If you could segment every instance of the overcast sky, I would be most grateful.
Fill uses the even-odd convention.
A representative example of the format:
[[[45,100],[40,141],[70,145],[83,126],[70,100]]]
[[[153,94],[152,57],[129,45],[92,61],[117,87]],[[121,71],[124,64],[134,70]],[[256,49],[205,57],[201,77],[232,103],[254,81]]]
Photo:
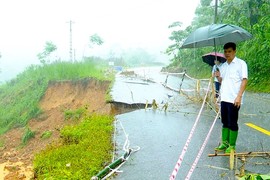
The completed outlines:
[[[0,67],[2,71],[0,74],[0,81],[6,80],[7,76],[11,78],[30,64],[35,64],[39,63],[37,56],[43,49],[46,41],[51,41],[58,47],[57,54],[63,60],[69,60],[70,35],[69,20],[73,21],[72,28],[72,47],[75,49],[76,59],[80,59],[84,54],[99,53],[117,52],[117,50],[122,49],[141,47],[154,53],[159,53],[165,50],[171,42],[168,40],[171,30],[167,29],[171,23],[178,21],[182,22],[184,27],[190,24],[194,16],[195,10],[199,3],[199,0],[22,0],[0,0],[0,50],[2,57],[0,60]],[[88,48],[89,37],[96,33],[105,41],[102,46],[91,49]]]

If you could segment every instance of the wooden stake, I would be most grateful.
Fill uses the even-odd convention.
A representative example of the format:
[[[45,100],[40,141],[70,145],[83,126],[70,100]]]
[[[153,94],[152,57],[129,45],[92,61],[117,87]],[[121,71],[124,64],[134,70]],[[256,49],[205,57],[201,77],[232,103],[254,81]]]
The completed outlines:
[[[253,157],[251,156],[256,157],[268,157],[266,156],[270,157],[270,152],[243,152],[239,153],[234,153],[235,156],[243,156],[241,155],[248,157],[250,156]],[[221,156],[230,156],[230,154],[226,154],[224,153],[220,154],[216,153],[218,154],[208,154],[208,157]]]
[[[230,155],[230,163],[229,161],[230,170],[233,170],[234,166],[234,157],[235,155],[234,150],[231,150]]]

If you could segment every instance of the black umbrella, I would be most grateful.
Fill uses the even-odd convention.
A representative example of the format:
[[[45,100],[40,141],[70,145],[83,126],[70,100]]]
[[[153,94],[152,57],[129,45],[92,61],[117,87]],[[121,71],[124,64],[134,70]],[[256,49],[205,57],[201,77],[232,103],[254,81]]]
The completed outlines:
[[[203,62],[204,62],[210,65],[210,66],[214,66],[215,63],[214,62],[216,58],[219,62],[223,63],[226,62],[226,59],[223,53],[212,52],[207,54],[206,54],[202,56]]]
[[[228,24],[212,24],[207,26],[201,27],[192,32],[186,39],[183,43],[181,47],[182,48],[196,48],[200,47],[213,46],[216,48],[216,45],[223,45],[228,42],[235,42],[233,43],[244,41],[249,39],[253,36],[248,32],[242,28],[234,25]]]
[[[214,46],[216,53],[216,45],[223,45],[227,43],[228,42],[235,42],[233,43],[244,41],[249,39],[253,37],[252,36],[249,32],[242,28],[235,25],[227,24],[212,24],[207,26],[201,27],[192,32],[186,39],[183,43],[181,47],[182,48],[196,48],[210,46]]]

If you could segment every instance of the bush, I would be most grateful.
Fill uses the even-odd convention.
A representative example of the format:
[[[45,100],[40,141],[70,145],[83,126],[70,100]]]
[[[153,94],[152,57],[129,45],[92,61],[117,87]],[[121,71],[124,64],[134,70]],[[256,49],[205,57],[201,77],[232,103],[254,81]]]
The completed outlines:
[[[84,118],[81,123],[77,125],[72,125],[64,127],[60,132],[61,136],[61,141],[57,143],[53,144],[49,146],[44,150],[35,156],[34,163],[34,169],[36,176],[40,179],[52,178],[57,179],[89,179],[110,163],[112,156],[112,140],[111,136],[113,132],[113,123],[114,117],[107,115],[94,115]]]

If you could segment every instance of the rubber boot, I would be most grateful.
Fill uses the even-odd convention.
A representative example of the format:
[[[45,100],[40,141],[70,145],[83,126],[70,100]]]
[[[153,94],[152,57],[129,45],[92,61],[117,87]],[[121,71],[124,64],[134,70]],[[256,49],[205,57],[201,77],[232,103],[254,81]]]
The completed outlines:
[[[230,130],[227,128],[222,128],[222,141],[221,145],[215,148],[216,151],[221,151],[226,150],[229,146],[229,136]]]
[[[238,131],[234,131],[230,130],[229,142],[229,146],[226,150],[225,152],[226,154],[230,154],[230,153],[232,150],[235,151],[237,137],[238,135]]]

